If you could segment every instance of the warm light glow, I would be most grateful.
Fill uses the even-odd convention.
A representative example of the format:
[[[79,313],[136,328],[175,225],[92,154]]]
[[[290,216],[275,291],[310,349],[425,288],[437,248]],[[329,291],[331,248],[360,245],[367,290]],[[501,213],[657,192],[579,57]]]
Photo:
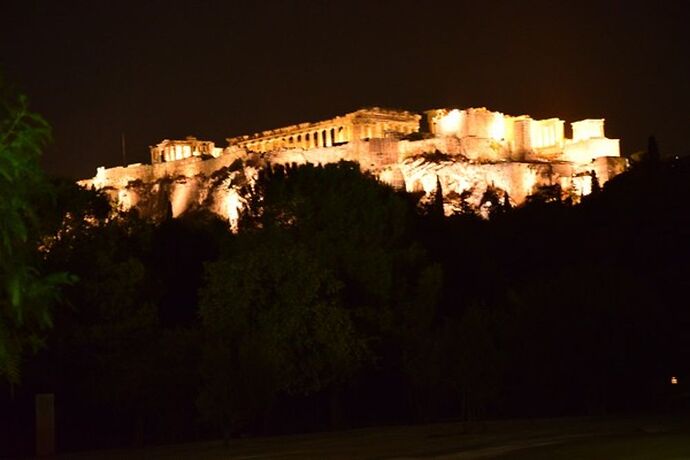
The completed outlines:
[[[672,376],[671,379],[671,384],[678,384],[678,380],[676,376]]]
[[[96,189],[100,189],[104,187],[106,184],[107,180],[106,173],[106,168],[103,166],[99,166],[101,167],[97,167],[97,171],[92,183]]]
[[[537,175],[534,170],[530,170],[525,172],[522,176],[522,185],[524,196],[531,195],[537,182]]]
[[[269,164],[330,164],[344,160],[358,162],[364,171],[378,177],[381,181],[416,193],[424,192],[423,200],[432,199],[440,178],[447,211],[464,210],[468,204],[480,213],[482,195],[488,187],[504,191],[515,205],[520,205],[539,185],[560,184],[563,192],[575,202],[592,191],[592,171],[596,172],[600,185],[626,169],[627,163],[620,155],[619,140],[604,137],[604,119],[588,119],[572,123],[573,139],[565,139],[564,121],[558,118],[533,119],[527,115],[511,116],[482,107],[463,109],[440,108],[425,112],[431,132],[418,137],[402,138],[387,133],[418,132],[420,116],[409,112],[365,109],[321,122],[305,123],[228,139],[229,145],[224,151],[213,143],[190,136],[181,140],[166,139],[151,147],[151,165],[132,164],[127,167],[98,168],[95,177],[79,184],[108,190],[111,197],[123,210],[145,204],[157,194],[165,193],[171,204],[173,217],[177,217],[193,207],[212,202],[213,211],[228,221],[235,231],[246,202],[239,188],[256,182],[259,169]],[[237,160],[251,157],[254,165],[231,171],[221,185],[216,182],[216,174]],[[157,181],[163,177],[176,178],[174,182],[159,189]],[[134,181],[152,185],[151,190],[127,186]],[[361,137],[377,138],[367,143],[349,142]],[[252,152],[267,152],[265,156],[257,157]],[[173,162],[192,157],[192,161]]]
[[[127,189],[120,189],[118,192],[118,207],[123,211],[128,211],[132,206],[132,199]]]
[[[530,127],[531,146],[534,148],[542,148],[554,146],[561,146],[564,141],[564,122],[557,118],[550,118],[552,119],[536,120],[532,120]]]
[[[243,207],[243,199],[234,188],[229,190],[224,200],[225,201],[224,205],[228,220],[232,231],[235,232],[238,230],[238,227],[240,212]]]
[[[573,134],[573,142],[577,142],[594,138],[604,138],[604,119],[587,119],[571,123]]]
[[[173,217],[177,217],[186,211],[190,203],[192,188],[189,183],[174,183],[171,195],[171,199],[172,213]]]
[[[576,142],[567,142],[564,147],[563,159],[581,164],[585,164],[589,163],[594,159],[600,157],[620,157],[619,141],[617,139],[595,138],[583,140]]]
[[[494,118],[491,124],[490,129],[490,134],[491,138],[497,141],[502,141],[505,137],[505,119],[503,115],[499,113],[495,113]]]
[[[574,189],[576,193],[580,196],[586,196],[591,194],[592,188],[592,177],[589,175],[581,175],[572,178]]]
[[[443,135],[451,135],[456,134],[460,131],[461,114],[458,109],[453,109],[440,119],[438,123],[440,133]]]

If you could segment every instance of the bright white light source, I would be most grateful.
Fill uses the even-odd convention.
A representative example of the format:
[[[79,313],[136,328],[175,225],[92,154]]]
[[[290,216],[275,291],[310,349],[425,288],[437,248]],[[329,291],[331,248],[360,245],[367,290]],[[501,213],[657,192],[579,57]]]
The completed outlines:
[[[244,200],[234,188],[231,188],[227,193],[225,197],[225,211],[227,214],[228,219],[232,231],[235,232],[238,230],[238,226],[240,214],[240,212],[243,208]]]
[[[442,117],[439,121],[439,125],[440,131],[442,135],[452,135],[458,133],[460,129],[460,125],[461,115],[459,109],[453,109],[446,115]]]
[[[502,114],[494,113],[493,115],[494,119],[492,120],[490,130],[490,134],[491,138],[497,141],[501,141],[505,136],[505,120]]]

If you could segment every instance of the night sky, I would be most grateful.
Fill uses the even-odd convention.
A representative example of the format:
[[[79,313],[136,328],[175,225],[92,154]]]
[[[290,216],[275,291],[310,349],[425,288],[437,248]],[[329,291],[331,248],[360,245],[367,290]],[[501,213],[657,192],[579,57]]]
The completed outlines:
[[[690,18],[688,2],[483,1],[463,2],[355,1],[299,2],[286,0],[275,2],[245,1],[143,2],[59,1],[3,3],[0,13],[0,69],[31,98],[33,109],[43,114],[54,127],[54,141],[43,162],[50,173],[76,178],[91,177],[97,166],[122,164],[121,133],[125,132],[128,162],[148,162],[148,146],[164,139],[193,135],[226,146],[224,138],[295,123],[328,118],[366,106],[381,106],[421,111],[429,108],[482,106],[514,115],[527,113],[537,118],[557,116],[569,122],[588,117],[605,117],[607,137],[621,138],[623,154],[645,149],[648,135],[655,134],[664,155],[687,154],[690,116]]]

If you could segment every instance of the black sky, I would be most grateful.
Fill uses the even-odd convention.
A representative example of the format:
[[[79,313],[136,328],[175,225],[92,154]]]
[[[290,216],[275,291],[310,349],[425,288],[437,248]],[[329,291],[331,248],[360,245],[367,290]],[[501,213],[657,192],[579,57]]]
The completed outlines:
[[[30,97],[33,107],[53,124],[55,141],[44,157],[49,172],[76,178],[92,176],[99,165],[113,166],[121,163],[120,133],[126,133],[128,162],[148,161],[148,146],[162,139],[191,135],[211,139],[224,146],[227,137],[304,121],[313,121],[373,105],[419,110],[438,107],[483,106],[506,113],[561,118],[569,122],[588,117],[605,117],[608,136],[621,138],[623,154],[646,148],[647,135],[655,134],[665,155],[688,153],[690,94],[689,2],[575,1],[571,2],[518,0],[465,2],[355,1],[104,2],[30,1],[3,4],[0,14],[0,69]]]

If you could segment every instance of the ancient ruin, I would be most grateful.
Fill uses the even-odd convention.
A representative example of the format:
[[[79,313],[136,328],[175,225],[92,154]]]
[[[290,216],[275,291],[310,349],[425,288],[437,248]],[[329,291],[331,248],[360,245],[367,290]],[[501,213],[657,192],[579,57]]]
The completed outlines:
[[[213,141],[205,141],[199,140],[192,136],[188,136],[185,140],[170,140],[166,139],[154,146],[150,146],[151,162],[152,164],[156,163],[179,160],[195,156],[210,156],[217,157],[222,154],[222,149],[216,147]]]
[[[221,150],[212,142],[189,137],[184,140],[165,140],[151,148],[151,165],[138,164],[111,168],[98,167],[95,177],[79,182],[85,186],[105,190],[122,210],[136,207],[143,215],[154,216],[170,205],[174,216],[199,207],[205,207],[230,221],[235,226],[243,205],[241,187],[255,179],[258,170],[268,164],[321,164],[345,160],[359,163],[362,170],[374,175],[387,184],[429,197],[441,185],[446,215],[470,208],[481,214],[492,204],[482,201],[489,189],[512,205],[520,205],[541,186],[558,186],[562,194],[575,201],[590,193],[594,181],[601,185],[627,168],[627,161],[620,156],[619,140],[604,137],[604,119],[588,119],[570,123],[572,137],[565,138],[565,121],[555,118],[536,120],[527,115],[512,116],[482,108],[428,110],[422,116],[411,112],[373,107],[359,110],[329,120],[295,125],[227,139],[228,146]]]
[[[304,123],[287,127],[227,139],[229,145],[244,148],[251,152],[266,152],[291,148],[310,149],[322,147],[330,147],[359,140],[368,140],[374,138],[384,138],[401,134],[407,134],[418,131],[420,116],[406,111],[388,110],[377,108],[364,109],[328,120],[314,123]]]

